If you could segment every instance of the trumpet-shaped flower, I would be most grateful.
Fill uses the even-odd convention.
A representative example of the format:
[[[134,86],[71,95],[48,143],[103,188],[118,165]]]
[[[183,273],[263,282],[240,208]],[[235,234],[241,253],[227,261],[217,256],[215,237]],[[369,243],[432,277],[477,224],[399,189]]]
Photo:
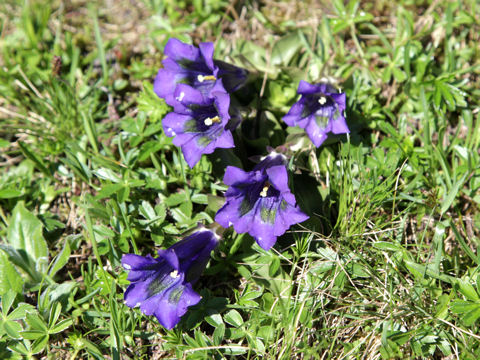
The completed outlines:
[[[297,93],[302,95],[300,99],[293,105],[289,111],[282,119],[290,126],[298,126],[304,129],[315,146],[318,147],[327,139],[327,133],[331,132],[335,134],[350,133],[345,118],[343,114],[346,107],[346,98],[345,93],[337,93],[331,85],[322,83],[314,85],[302,80],[299,84]]]
[[[286,159],[283,155],[276,154],[265,157],[251,172],[246,172],[236,167],[228,166],[223,181],[230,186],[226,193],[226,203],[216,214],[215,220],[224,227],[233,226],[236,232],[241,233],[247,232],[256,239],[257,243],[265,250],[270,249],[276,241],[277,237],[285,233],[291,225],[305,221],[308,217],[299,208],[296,204],[295,198],[288,186],[288,173],[285,165]]]
[[[211,91],[211,98],[205,98],[199,90],[184,84],[177,85],[174,95],[177,101],[174,106],[174,111],[166,115],[162,122],[163,127],[167,136],[174,137],[173,142],[176,146],[181,146],[185,159],[191,168],[200,160],[202,154],[210,154],[217,148],[230,148],[235,146],[231,132],[225,128],[230,118],[228,110],[230,101],[228,94],[218,91]]]
[[[174,106],[177,101],[174,95],[177,84],[186,84],[191,86],[200,91],[204,97],[209,97],[212,91],[218,91],[229,92],[237,90],[245,81],[247,76],[247,71],[224,62],[213,59],[214,47],[212,42],[201,42],[198,48],[192,45],[186,44],[177,39],[173,38],[167,42],[163,53],[168,57],[162,61],[164,67],[159,70],[154,82],[154,90],[158,96],[164,99],[168,105]]]
[[[141,311],[146,315],[154,315],[165,328],[172,329],[186,312],[188,307],[195,305],[200,301],[201,297],[193,290],[192,286],[198,279],[209,259],[211,251],[218,245],[219,238],[211,230],[203,229],[189,236],[165,250],[159,250],[157,259],[149,255],[145,257],[133,254],[125,254],[122,258],[122,265],[129,273],[127,278],[131,283],[125,292],[124,297],[126,305],[130,307],[139,306]]]
[[[154,90],[158,96],[164,99],[168,105],[173,106],[177,103],[174,94],[177,84],[186,84],[191,86],[200,91],[203,95],[208,97],[213,87],[217,82],[218,67],[213,63],[213,54],[214,50],[213,43],[201,43],[198,48],[192,45],[186,44],[177,39],[173,38],[167,42],[163,53],[168,57],[162,61],[164,67],[159,70],[154,82]]]

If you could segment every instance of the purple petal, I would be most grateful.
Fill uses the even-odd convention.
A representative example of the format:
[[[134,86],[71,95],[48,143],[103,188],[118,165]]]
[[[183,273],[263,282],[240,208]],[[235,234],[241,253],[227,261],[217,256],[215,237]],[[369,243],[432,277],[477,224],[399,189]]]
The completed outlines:
[[[283,165],[277,165],[266,169],[266,172],[268,176],[269,180],[275,188],[281,192],[290,192],[288,185],[288,174],[285,166]]]
[[[224,130],[221,136],[216,139],[214,144],[214,148],[232,148],[235,146],[233,137],[230,131],[226,130]],[[210,153],[206,151],[205,151],[205,153]],[[212,149],[212,153],[213,151],[215,149]]]
[[[232,185],[236,183],[241,183],[249,181],[251,178],[251,174],[239,168],[232,166],[227,166],[223,180],[223,182],[227,185]]]
[[[314,120],[315,115],[312,115],[308,124],[305,128],[306,131],[309,137],[316,147],[318,147],[327,139],[326,130],[321,128],[316,124],[315,119]]]
[[[247,79],[248,75],[248,71],[242,68],[237,67],[231,64],[218,60],[214,60],[214,64],[219,68],[218,75],[222,80],[226,90],[230,93],[236,91],[244,85]]]
[[[149,282],[142,281],[144,282],[138,282],[130,284],[124,294],[125,304],[130,307],[133,308],[140,305],[148,296],[147,294]]]
[[[315,93],[319,91],[319,87],[316,85],[311,84],[303,80],[302,79],[299,83],[298,90],[297,88],[297,93],[302,94],[311,94]]]
[[[331,123],[331,131],[335,134],[339,134],[348,133],[350,132],[345,119],[341,114],[336,120],[332,120]]]
[[[286,205],[281,205],[278,211],[274,228],[274,235],[279,236],[285,233],[291,226],[295,224],[300,223],[310,218],[305,214],[296,206],[292,206],[288,204]]]
[[[187,121],[192,120],[192,116],[188,115],[179,114],[174,112],[171,112],[166,115],[162,121],[162,125],[165,133],[167,136],[172,137],[183,133],[184,129],[184,126]]]
[[[200,159],[202,155],[202,153],[199,149],[194,140],[192,141],[187,142],[181,146],[182,152],[187,163],[190,167],[191,168],[193,168]]]
[[[222,125],[225,126],[230,118],[229,111],[230,101],[230,97],[228,94],[219,92],[212,92],[211,94],[214,98],[214,102],[218,112],[222,120]]]
[[[153,313],[156,317],[160,324],[169,330],[177,325],[181,318],[177,313],[177,308],[175,304],[172,304],[165,300],[162,300],[159,304],[158,308]]]
[[[200,53],[202,54],[202,55],[208,68],[213,71],[215,67],[213,61],[214,46],[213,43],[209,42],[203,42],[199,44]]]
[[[179,75],[178,74],[161,68],[158,72],[156,77],[154,81],[154,91],[159,97],[164,99],[167,104],[171,106],[176,103],[173,95]]]
[[[177,134],[177,135],[173,140],[172,142],[175,146],[182,147],[187,144],[192,143],[194,147],[195,145],[195,137],[198,136],[194,133],[184,133],[180,134]]]
[[[186,44],[175,38],[170,38],[164,48],[164,54],[170,58],[176,61],[183,59],[188,59],[186,60],[194,61],[198,59],[199,55],[199,51],[196,47],[192,45]]]
[[[269,224],[261,223],[256,223],[254,227],[253,226],[254,232],[253,230],[252,235],[257,242],[259,246],[268,251],[276,242],[277,236],[274,235],[273,226]]]
[[[175,252],[175,251],[170,248],[171,249],[163,250],[158,250],[158,255],[168,264],[174,269],[179,269],[179,260]]]
[[[209,255],[213,249],[217,246],[219,240],[216,234],[209,230],[203,229],[192,234],[181,241],[175,244],[170,248],[175,251],[175,252],[180,259],[189,259],[194,258],[196,259],[200,256],[205,256],[204,252],[205,248]]]
[[[154,265],[158,264],[158,261],[154,259],[149,255],[145,257],[134,254],[123,254],[121,262],[123,267],[127,270],[133,270],[142,269],[148,266]]]
[[[291,126],[295,126],[297,125],[297,121],[299,121],[302,117],[301,115],[303,111],[305,106],[301,100],[301,99],[293,105],[290,109],[289,111],[282,119],[287,125]]]
[[[180,106],[175,106],[174,108],[176,112],[181,112],[185,111],[186,107],[193,104],[198,105],[207,105],[211,103],[211,100],[205,100],[201,92],[193,87],[185,84],[178,84],[175,89],[174,96],[176,101],[182,105]],[[191,111],[188,108],[187,111]]]
[[[346,94],[344,93],[332,93],[334,94],[329,94],[329,95],[334,101],[338,106],[339,110],[342,111],[346,109]]]

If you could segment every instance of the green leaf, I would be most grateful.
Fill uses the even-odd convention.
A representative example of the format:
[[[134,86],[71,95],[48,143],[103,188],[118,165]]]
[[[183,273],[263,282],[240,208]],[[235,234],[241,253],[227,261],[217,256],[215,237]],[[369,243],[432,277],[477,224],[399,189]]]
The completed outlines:
[[[21,150],[25,157],[33,161],[39,170],[44,173],[47,177],[51,176],[50,172],[47,168],[45,164],[43,162],[30,148],[26,143],[23,143],[19,141],[18,144]]]
[[[118,184],[107,184],[102,186],[102,188],[95,197],[96,201],[110,196],[118,191],[124,187],[124,184],[120,184],[116,183]]]
[[[6,317],[15,299],[16,295],[14,291],[13,290],[9,290],[4,294],[3,295],[1,299],[2,311],[3,315]]]
[[[243,320],[240,314],[237,310],[231,309],[233,310],[228,311],[224,316],[224,321],[231,325],[235,327],[239,327],[243,324]]]
[[[71,319],[66,319],[61,321],[52,327],[50,328],[49,332],[50,334],[54,334],[59,333],[63,331],[72,325],[73,325],[73,320]]]
[[[22,195],[23,194],[19,191],[14,189],[5,188],[0,190],[0,199],[8,199],[18,197]]]
[[[394,243],[383,241],[378,241],[373,244],[373,246],[376,248],[380,250],[387,251],[395,251],[395,252],[399,251],[403,252],[404,250],[402,246]]]
[[[453,186],[445,198],[442,203],[441,210],[441,215],[443,215],[450,207],[459,194],[459,189],[463,186],[466,179],[469,173],[465,173]]]
[[[271,258],[271,262],[269,268],[269,275],[270,277],[274,277],[280,267],[280,259],[277,257],[272,256]]]
[[[49,337],[48,335],[44,335],[44,336],[37,338],[32,344],[32,353],[35,354],[42,352],[45,348],[48,342]]]
[[[62,307],[60,303],[59,302],[55,302],[50,310],[50,312],[48,322],[48,328],[50,329],[57,321],[61,313]]]
[[[92,172],[98,177],[103,180],[108,180],[114,183],[118,183],[122,181],[121,177],[114,172],[110,169],[106,168],[101,168]]]
[[[48,249],[47,244],[43,236],[43,225],[39,219],[25,208],[23,202],[19,202],[14,209],[11,217],[7,231],[7,241],[15,250],[19,251],[21,256],[28,264],[31,270],[41,271],[43,273],[46,271],[48,258]]]
[[[42,331],[47,334],[47,326],[44,321],[38,314],[32,313],[27,313],[26,316],[26,321],[30,326],[32,331],[33,330],[37,330]]]
[[[4,331],[9,337],[13,339],[17,339],[21,338],[20,332],[22,329],[21,325],[18,322],[10,320],[7,320],[3,322],[2,326]]]
[[[61,269],[66,265],[70,257],[71,252],[70,245],[68,239],[65,239],[64,245],[61,251],[59,252],[55,258],[54,262],[50,269],[49,274],[51,276],[53,276]]]
[[[458,278],[457,283],[459,287],[459,291],[468,299],[472,301],[479,301],[480,299],[474,288],[471,284],[464,280],[459,279]]]
[[[27,311],[33,311],[36,309],[31,304],[23,303],[19,303],[16,308],[8,314],[7,318],[10,320],[17,320],[25,318]]]
[[[8,290],[12,290],[18,294],[22,293],[23,280],[19,273],[18,273],[6,254],[0,249],[0,274],[2,274],[0,277],[0,295],[5,294]]]
[[[215,345],[220,345],[222,342],[225,335],[225,328],[226,328],[224,323],[220,323],[216,328],[213,334],[213,340]]]
[[[480,306],[480,304],[475,302],[460,300],[454,300],[451,305],[451,309],[452,313],[457,314],[464,314],[476,309]]]
[[[8,348],[12,351],[26,356],[30,356],[30,342],[27,340],[22,341],[24,342],[16,342],[9,344]]]
[[[45,332],[44,332],[40,330],[26,330],[21,332],[22,337],[29,340],[35,340],[43,336],[45,336]]]
[[[161,149],[163,146],[163,144],[157,141],[150,141],[143,144],[142,144],[138,158],[138,161],[144,161],[148,159],[152,153],[154,153]]]
[[[271,60],[271,64],[276,65],[280,65],[287,66],[295,55],[297,53],[298,53],[302,46],[302,42],[298,32],[294,32],[283,37],[278,41],[274,44],[272,51]]]

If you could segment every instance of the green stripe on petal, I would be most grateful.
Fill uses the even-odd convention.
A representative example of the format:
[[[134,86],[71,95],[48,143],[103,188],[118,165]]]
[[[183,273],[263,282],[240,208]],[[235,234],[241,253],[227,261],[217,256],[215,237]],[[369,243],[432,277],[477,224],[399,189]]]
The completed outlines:
[[[255,204],[253,201],[253,203],[249,200],[248,196],[245,196],[244,199],[243,199],[239,209],[240,215],[240,217],[243,216],[252,210]]]
[[[325,129],[327,127],[329,119],[327,118],[329,117],[323,116],[315,115],[315,121],[318,126],[323,129]]]
[[[197,144],[201,147],[205,147],[212,142],[212,139],[207,136],[198,136],[197,140]]]
[[[197,121],[193,119],[192,120],[186,121],[183,128],[184,133],[196,133],[200,130],[198,130]]]
[[[161,274],[161,276],[156,277],[148,286],[147,292],[149,297],[158,294],[163,291],[164,291],[173,284],[176,280],[168,274]]]
[[[261,206],[260,217],[261,215],[261,220],[266,223],[274,224],[275,222],[276,215],[277,211],[273,205],[271,208],[266,208],[268,207]]]
[[[169,295],[168,302],[174,304],[178,304],[178,303],[180,300],[182,293],[183,295],[184,288],[183,286],[179,286],[173,289],[172,290]]]

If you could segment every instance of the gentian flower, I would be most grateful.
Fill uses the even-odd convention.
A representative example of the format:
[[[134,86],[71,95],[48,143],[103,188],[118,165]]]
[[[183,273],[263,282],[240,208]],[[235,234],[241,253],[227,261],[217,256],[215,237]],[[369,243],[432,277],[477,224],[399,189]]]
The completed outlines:
[[[218,77],[222,80],[222,84],[228,93],[236,91],[244,85],[246,81],[248,76],[248,72],[247,70],[219,60],[214,60],[214,64],[218,67]]]
[[[198,48],[192,45],[186,44],[172,37],[167,43],[163,53],[168,57],[162,61],[163,68],[159,70],[154,82],[154,90],[158,96],[164,99],[168,105],[174,106],[176,102],[174,92],[178,84],[186,84],[191,86],[200,91],[205,97],[209,97],[215,86],[217,92],[221,86],[223,92],[231,92],[236,90],[245,82],[247,75],[247,71],[221,61],[213,60],[214,47],[212,42],[201,42]]]
[[[159,250],[157,259],[149,255],[145,257],[133,254],[125,254],[122,258],[122,264],[125,269],[130,271],[127,278],[131,283],[125,292],[124,297],[126,305],[132,308],[138,306],[145,315],[154,315],[165,328],[172,329],[186,312],[188,307],[196,305],[202,297],[193,290],[192,286],[198,279],[209,259],[211,251],[218,245],[219,237],[210,230],[202,229],[189,236],[165,250]]]
[[[280,154],[274,154],[266,157],[248,173],[236,167],[228,166],[223,179],[224,183],[230,186],[226,193],[226,203],[216,214],[215,221],[225,228],[232,225],[237,233],[248,233],[255,238],[257,242],[263,249],[268,250],[274,245],[278,236],[283,235],[291,225],[305,221],[308,217],[299,208],[296,204],[295,198],[288,186],[288,175],[286,167],[286,158]]]
[[[327,133],[331,132],[335,134],[350,133],[343,113],[346,107],[346,98],[345,93],[337,93],[331,85],[322,83],[314,85],[302,80],[299,84],[297,93],[302,95],[300,99],[293,105],[289,111],[282,119],[290,126],[298,126],[306,130],[309,137],[317,148],[324,142],[327,137]]]
[[[217,148],[229,148],[234,147],[233,137],[230,131],[225,128],[230,118],[229,111],[230,96],[220,91],[212,91],[210,98],[205,98],[199,90],[184,84],[179,84],[176,88],[174,95],[177,101],[174,106],[174,111],[166,115],[162,122],[163,127],[167,136],[174,137],[173,142],[176,146],[181,146],[185,159],[191,168],[200,160],[202,154],[210,154]]]
[[[198,48],[192,45],[186,44],[175,38],[170,38],[165,47],[164,53],[168,57],[162,61],[163,68],[159,70],[154,82],[154,90],[157,95],[165,100],[168,105],[173,106],[177,103],[174,94],[177,84],[187,84],[199,90],[204,96],[208,97],[213,87],[217,81],[218,68],[213,61],[213,54],[214,50],[213,43],[201,43]]]

